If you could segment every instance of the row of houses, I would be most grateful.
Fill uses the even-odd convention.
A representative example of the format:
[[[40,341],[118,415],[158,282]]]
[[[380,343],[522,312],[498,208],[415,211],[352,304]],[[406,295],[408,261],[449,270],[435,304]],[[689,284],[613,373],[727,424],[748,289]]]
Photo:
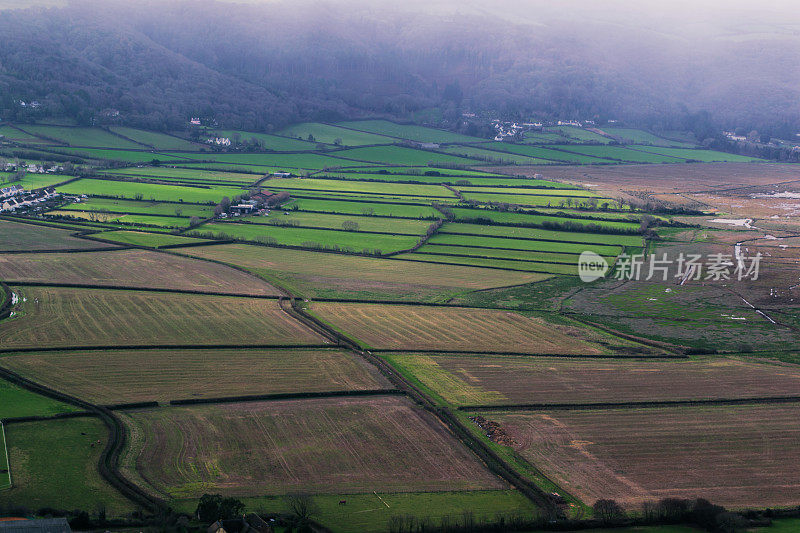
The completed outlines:
[[[18,187],[14,195],[0,198],[0,212],[14,212],[18,210],[26,210],[30,208],[39,206],[60,196],[52,187],[50,187],[32,192],[27,192]]]
[[[45,167],[42,165],[34,164],[6,162],[3,167],[3,171],[10,172],[25,171],[29,173],[46,174],[58,173],[64,171],[64,167],[60,165],[54,165],[49,167]]]

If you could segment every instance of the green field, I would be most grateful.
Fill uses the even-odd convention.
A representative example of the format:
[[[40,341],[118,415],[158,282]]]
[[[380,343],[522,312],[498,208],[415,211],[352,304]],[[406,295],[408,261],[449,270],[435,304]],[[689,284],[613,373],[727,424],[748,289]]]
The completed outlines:
[[[303,212],[299,211],[289,211],[273,210],[269,216],[258,216],[248,217],[242,221],[255,224],[266,224],[280,226],[291,226],[315,228],[338,229],[353,228],[349,231],[372,232],[411,235],[423,235],[433,221],[421,221],[393,218]]]
[[[317,178],[332,178],[345,180],[411,183],[463,185],[467,184],[479,186],[539,186],[543,187],[554,186],[569,188],[575,187],[544,180],[539,180],[520,178],[511,178],[507,176],[495,176],[489,175],[485,177],[478,175],[469,175],[439,176],[433,175],[411,174],[348,172],[325,172],[313,175]]]
[[[211,235],[215,238],[230,239],[262,243],[304,247],[305,248],[336,248],[359,253],[365,252],[371,254],[375,253],[384,254],[408,249],[414,246],[420,237],[414,236],[373,234],[347,231],[337,231],[296,227],[284,227],[265,224],[253,224],[229,222],[205,224],[187,233],[194,236],[205,237]]]
[[[196,151],[202,149],[203,145],[193,143],[181,138],[157,132],[143,130],[120,126],[111,126],[109,129],[113,132],[128,138],[142,145],[153,148],[157,150],[179,150]]]
[[[398,146],[373,146],[375,147],[354,148],[335,152],[335,156],[352,160],[378,163],[402,165],[421,165],[436,164],[463,165],[467,166],[478,164],[476,160],[422,150]]]
[[[235,140],[237,133],[242,143],[254,140],[260,143],[263,149],[274,151],[285,151],[289,152],[300,151],[313,151],[317,150],[317,142],[311,142],[290,137],[260,133],[230,130],[215,131],[213,136],[230,138],[232,142]]]
[[[292,200],[283,207],[290,211],[296,206],[299,211],[318,211],[343,214],[389,216],[409,218],[421,218],[428,219],[437,218],[442,215],[433,208],[427,205],[400,204],[383,202],[353,201],[301,198]]]
[[[660,137],[643,130],[628,128],[604,127],[601,129],[607,134],[621,139],[623,143],[648,144],[658,146],[667,146],[691,148],[695,146],[690,143],[672,140]]]
[[[764,160],[753,157],[725,153],[712,150],[677,148],[644,146],[636,148],[650,153],[674,157],[678,157],[696,161],[707,162],[755,162]]]
[[[77,418],[60,420],[29,422],[6,425],[5,430],[13,484],[12,490],[0,491],[0,506],[21,505],[31,509],[47,507],[67,511],[82,509],[92,512],[104,505],[110,516],[118,516],[134,510],[134,505],[102,479],[98,471],[98,463],[107,439],[107,428],[100,420],[92,418]]]
[[[581,143],[588,142],[607,144],[612,141],[608,137],[574,126],[557,126],[547,128],[547,132],[554,132]]]
[[[172,179],[177,181],[196,182],[219,182],[245,185],[254,183],[264,177],[262,174],[243,173],[233,172],[218,172],[195,169],[163,167],[144,167],[140,168],[132,167],[131,168],[113,169],[104,171],[104,174],[109,175],[139,176],[149,178]]]
[[[584,225],[596,225],[606,228],[623,231],[638,231],[641,223],[635,222],[596,220],[532,214],[513,212],[503,212],[486,209],[469,209],[456,207],[450,209],[454,213],[456,221],[466,221],[478,219],[484,219],[489,220],[496,224],[519,225],[539,225],[547,223],[559,224],[564,223]],[[601,216],[598,212],[593,214]]]
[[[489,164],[512,165],[541,165],[554,163],[550,160],[511,153],[505,151],[489,150],[473,146],[468,146],[456,145],[443,148],[442,150],[452,154],[473,158]]]
[[[685,159],[673,156],[650,153],[624,147],[616,146],[586,146],[564,145],[552,146],[560,149],[590,156],[614,160],[622,162],[643,163],[666,163],[685,162]]]
[[[181,202],[210,204],[217,203],[225,196],[231,198],[246,193],[246,190],[229,187],[208,186],[200,187],[185,187],[174,185],[167,185],[136,182],[103,180],[97,179],[81,179],[56,188],[59,193],[71,195],[80,195],[101,196],[113,198],[140,199],[158,202]]]
[[[362,121],[353,121],[340,123],[339,125],[345,127],[357,130],[408,140],[427,143],[480,142],[486,140],[480,138],[463,135],[444,130],[436,129],[413,125],[399,124],[383,120],[364,120]]]
[[[0,421],[10,418],[38,416],[51,416],[62,413],[80,411],[76,407],[36,394],[0,378]],[[5,362],[0,357],[0,366]]]
[[[611,160],[570,153],[545,147],[538,146],[514,144],[506,142],[493,142],[486,145],[486,147],[495,150],[517,154],[529,157],[547,160],[554,162],[581,164],[606,164],[611,162]],[[574,145],[565,145],[571,148]]]
[[[165,246],[211,242],[199,239],[175,235],[132,231],[124,230],[119,230],[99,233],[94,235],[95,237],[117,242],[123,245],[127,244],[157,248]]]
[[[201,154],[181,153],[167,154],[174,156],[172,159],[179,157],[196,161],[208,161],[226,164],[235,164],[242,165],[242,170],[248,171],[249,165],[291,169],[308,169],[317,170],[326,168],[349,167],[356,167],[365,165],[366,163],[344,160],[333,156],[337,156],[343,152],[333,152],[332,155],[324,155],[313,153],[299,153],[295,154],[277,153],[256,153],[222,154],[207,153]]]
[[[82,147],[143,150],[145,146],[98,128],[33,125],[24,124],[19,127],[25,131],[34,135],[54,139],[60,142],[71,146]]]
[[[146,151],[145,147],[139,147],[144,151],[124,150],[100,149],[91,148],[59,147],[54,149],[54,153],[61,153],[72,156],[86,159],[118,161],[128,163],[149,163],[155,160],[162,162],[166,162],[171,161],[175,162],[182,161],[187,161],[187,159],[176,155]]]
[[[498,226],[482,226],[474,224],[467,224],[455,223],[445,225],[439,233],[466,234],[488,236],[492,236],[500,238],[513,238],[538,239],[562,242],[571,242],[638,247],[642,247],[642,238],[638,236],[555,231],[529,228],[513,228]]]
[[[432,244],[458,246],[479,247],[490,249],[504,249],[546,252],[579,254],[587,250],[591,250],[603,256],[617,256],[621,250],[620,246],[591,243],[570,243],[549,241],[525,240],[509,238],[439,233],[431,238],[428,243]]]
[[[356,131],[331,125],[319,123],[304,123],[291,126],[279,131],[279,135],[307,140],[310,134],[316,142],[321,142],[329,144],[335,144],[337,140],[341,140],[341,145],[346,146],[356,146],[380,144],[390,144],[397,141],[389,137],[363,132]]]
[[[340,180],[328,180],[312,178],[284,178],[268,180],[261,185],[268,190],[305,191],[332,192],[359,193],[401,197],[408,196],[412,197],[441,198],[455,199],[454,193],[442,186],[435,185],[348,181]]]
[[[315,495],[310,499],[315,510],[312,516],[335,533],[348,533],[354,531],[366,533],[386,533],[393,517],[415,518],[419,520],[427,520],[433,525],[440,525],[443,517],[451,524],[462,523],[465,509],[471,511],[476,524],[496,521],[498,516],[531,518],[536,516],[536,510],[528,500],[515,490],[492,490],[488,491],[459,491],[387,493],[380,491],[374,494]],[[243,498],[248,509],[270,513],[286,512],[288,507],[286,498],[279,497]],[[195,511],[196,500],[177,500],[176,507],[180,510],[187,512]],[[346,499],[346,505],[338,504],[342,499]]]
[[[26,190],[32,190],[52,186],[74,178],[73,176],[54,174],[41,174],[27,173],[20,179],[10,183],[9,180],[13,174],[8,174],[0,173],[0,187],[4,187],[9,184],[17,185],[22,187]]]
[[[61,211],[88,211],[129,214],[154,215],[161,215],[173,217],[196,217],[205,218],[213,216],[213,208],[209,206],[204,206],[192,204],[183,205],[172,203],[166,203],[140,200],[142,201],[92,197],[77,203],[71,203],[60,208]]]

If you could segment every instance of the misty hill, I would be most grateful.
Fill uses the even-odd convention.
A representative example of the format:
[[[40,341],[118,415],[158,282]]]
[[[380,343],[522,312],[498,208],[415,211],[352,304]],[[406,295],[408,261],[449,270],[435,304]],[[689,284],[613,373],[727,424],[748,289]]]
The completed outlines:
[[[610,2],[598,7],[586,0],[566,0],[553,7],[545,2],[410,2],[399,8],[384,2],[269,1],[240,4],[203,0],[164,2],[73,2],[67,7],[5,11],[0,19],[0,117],[16,120],[51,115],[68,115],[82,122],[115,120],[155,129],[182,128],[188,116],[210,116],[226,127],[268,131],[299,120],[334,120],[361,115],[382,115],[403,118],[423,109],[438,108],[440,124],[454,126],[462,110],[490,111],[518,117],[615,118],[658,129],[711,130],[711,125],[793,135],[800,127],[800,71],[786,66],[796,64],[800,29],[777,12],[761,9],[756,17],[731,5],[727,10],[649,11],[630,2]],[[40,109],[19,108],[18,101],[39,100]],[[118,118],[105,118],[107,110],[119,110]]]

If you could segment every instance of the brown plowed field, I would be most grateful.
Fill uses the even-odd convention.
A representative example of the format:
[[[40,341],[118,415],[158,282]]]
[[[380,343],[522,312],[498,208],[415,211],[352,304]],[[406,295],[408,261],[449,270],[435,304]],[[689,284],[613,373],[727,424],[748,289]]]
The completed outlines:
[[[344,304],[317,302],[312,307],[312,311],[319,317],[359,340],[376,349],[474,351],[564,354],[584,354],[589,355],[601,353],[597,347],[561,331],[540,319],[527,317],[511,311],[449,307],[436,307],[372,304]]]
[[[692,498],[700,497],[730,508],[792,506],[800,504],[800,404],[771,405],[688,407],[636,409],[488,413],[484,416],[500,423],[509,436],[518,443],[517,449],[527,459],[573,494],[590,504],[601,498],[613,498],[627,507],[635,507],[645,501],[669,497]]]
[[[297,348],[276,350],[243,349],[227,350],[117,350],[28,353],[0,358],[0,365],[53,388],[89,401],[102,404],[221,397],[264,394],[338,391],[390,388],[389,384],[371,367],[350,353],[334,350]]]
[[[105,252],[29,254],[11,254],[0,256],[0,279],[12,282],[38,282],[91,285],[119,286],[141,288],[158,288],[255,295],[280,295],[280,291],[254,276],[220,264],[143,250],[121,250]]]
[[[430,491],[504,488],[504,484],[489,471],[433,417],[404,398],[396,396],[295,400],[154,409],[124,414],[134,436],[134,451],[128,461],[158,491],[174,497],[198,497],[206,492],[236,496],[283,494],[294,491],[321,493]]]

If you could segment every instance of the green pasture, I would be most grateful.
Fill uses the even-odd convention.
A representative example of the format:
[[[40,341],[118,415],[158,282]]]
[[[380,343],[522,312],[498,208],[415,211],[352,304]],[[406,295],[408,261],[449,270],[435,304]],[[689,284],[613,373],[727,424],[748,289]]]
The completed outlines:
[[[111,126],[109,129],[113,132],[128,138],[140,144],[159,150],[176,150],[197,151],[203,149],[204,145],[196,143],[174,136],[152,131],[143,130],[120,126]]]
[[[608,144],[612,140],[609,138],[591,131],[574,126],[556,126],[547,128],[545,129],[549,132],[554,132],[568,138],[582,143],[589,142]]]
[[[610,160],[578,154],[565,152],[546,147],[522,144],[516,144],[505,142],[492,142],[486,147],[495,150],[556,162],[578,164],[597,164],[610,163]],[[568,145],[571,149],[575,145]]]
[[[153,201],[199,203],[209,204],[218,202],[224,197],[232,198],[247,192],[245,190],[236,188],[211,186],[203,187],[185,187],[174,185],[167,185],[136,182],[103,180],[97,179],[81,179],[58,187],[56,191],[70,195],[78,195],[82,194],[115,198],[138,199]]]
[[[609,135],[619,138],[625,144],[648,144],[658,146],[668,146],[692,148],[694,145],[688,142],[676,141],[657,136],[647,131],[629,128],[603,127],[602,130]]]
[[[269,225],[228,222],[229,223],[209,223],[189,232],[189,235],[204,237],[211,234],[216,238],[229,238],[259,243],[316,248],[336,247],[359,253],[366,251],[373,253],[377,250],[384,254],[411,248],[419,241],[419,236],[389,235],[372,234],[360,232],[338,231],[297,227],[286,227]]]
[[[451,208],[457,221],[482,218],[490,220],[497,224],[533,224],[540,225],[546,223],[592,225],[597,225],[602,227],[616,230],[637,231],[641,225],[637,222],[610,221],[540,215],[515,212],[503,212],[485,209]]]
[[[350,160],[399,165],[423,165],[435,164],[462,165],[466,166],[478,164],[478,161],[466,158],[434,152],[400,146],[372,146],[368,147],[355,148],[334,152],[337,157],[345,158]]]
[[[443,186],[419,184],[406,184],[317,179],[318,178],[279,178],[266,181],[261,185],[268,190],[340,192],[353,193],[379,194],[401,196],[411,196],[435,198],[455,198],[454,193]]]
[[[254,140],[258,141],[264,149],[272,151],[285,151],[289,152],[302,151],[314,151],[318,149],[317,144],[323,141],[311,142],[291,137],[283,136],[232,130],[220,130],[206,137],[227,137],[233,142],[238,134],[240,142],[246,142]]]
[[[390,144],[396,141],[388,137],[365,132],[356,131],[327,124],[319,123],[301,123],[283,129],[278,132],[279,135],[306,140],[311,136],[315,142],[320,142],[330,144],[335,144],[340,140],[342,146],[358,146],[380,144]]]
[[[93,211],[128,214],[157,215],[207,218],[213,215],[213,208],[209,206],[203,206],[192,204],[183,205],[179,204],[144,201],[113,199],[107,198],[91,197],[79,203],[72,203],[59,208],[63,211]]]
[[[439,233],[428,239],[428,244],[442,245],[454,248],[453,253],[458,253],[456,247],[470,247],[490,249],[557,253],[578,255],[586,251],[593,251],[601,256],[610,257],[616,257],[621,251],[621,246],[610,244],[562,242],[528,240],[486,236],[462,235]]]
[[[485,164],[516,165],[539,165],[552,164],[553,161],[511,153],[504,151],[489,150],[472,146],[456,145],[442,148],[442,150],[452,154],[469,157],[483,161]]]
[[[558,242],[573,242],[623,246],[642,247],[642,236],[637,236],[560,231],[529,228],[524,228],[497,226],[485,226],[474,224],[448,223],[441,229],[440,233],[464,234],[490,236],[505,238],[520,238],[548,240]]]
[[[429,205],[410,205],[381,202],[351,201],[303,198],[290,200],[284,207],[291,211],[296,206],[299,211],[316,211],[342,214],[371,216],[369,215],[390,216],[408,218],[437,218],[442,215]]]
[[[399,124],[383,120],[364,120],[360,121],[352,121],[340,123],[339,125],[357,130],[401,139],[427,143],[485,142],[485,139],[454,133],[449,131],[430,128],[414,125]]]
[[[357,225],[355,231],[377,232],[412,235],[423,235],[433,221],[423,221],[394,218],[333,214],[294,211],[272,210],[268,216],[252,216],[245,219],[248,223],[265,224],[285,226],[311,227],[333,229],[343,229],[352,225]]]
[[[144,146],[99,128],[81,127],[69,127],[42,125],[25,125],[18,126],[25,131],[36,136],[49,138],[71,146],[99,148],[143,150]]]
[[[76,407],[36,394],[10,382],[0,379],[0,420],[11,418],[37,416],[52,416],[57,414],[80,411]],[[3,358],[0,357],[0,364]]]
[[[143,246],[155,248],[166,246],[197,243],[212,242],[194,238],[168,234],[141,232],[125,230],[117,230],[99,233],[93,236],[125,245],[130,245]]]

